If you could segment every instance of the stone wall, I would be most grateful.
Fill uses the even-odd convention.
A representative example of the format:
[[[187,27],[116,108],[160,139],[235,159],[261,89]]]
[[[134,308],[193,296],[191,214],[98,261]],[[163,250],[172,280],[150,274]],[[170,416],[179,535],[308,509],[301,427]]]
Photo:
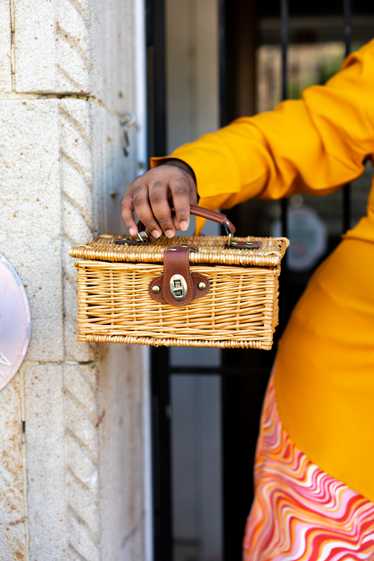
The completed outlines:
[[[121,121],[125,121],[127,113],[136,114],[134,51],[135,32],[133,0],[2,0],[0,7],[0,249],[15,267],[23,280],[31,306],[33,335],[26,361],[14,379],[0,394],[0,561],[130,561],[143,559],[144,498],[143,493],[143,392],[144,376],[141,352],[135,348],[96,348],[75,343],[74,331],[75,303],[74,270],[68,252],[70,246],[86,241],[98,230],[119,229],[119,201],[125,183],[138,172],[134,129],[129,130],[130,150],[127,159],[123,154]]]

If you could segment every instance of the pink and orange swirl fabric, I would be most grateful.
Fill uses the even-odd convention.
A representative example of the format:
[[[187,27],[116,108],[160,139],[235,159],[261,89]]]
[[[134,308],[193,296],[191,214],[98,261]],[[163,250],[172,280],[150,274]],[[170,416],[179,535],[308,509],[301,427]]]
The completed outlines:
[[[260,436],[257,449],[255,475],[256,495],[245,531],[243,561],[354,561],[359,560],[374,561],[374,503],[365,498],[323,471],[309,460],[304,453],[297,449],[282,426],[277,410],[273,383],[271,382],[265,399]]]

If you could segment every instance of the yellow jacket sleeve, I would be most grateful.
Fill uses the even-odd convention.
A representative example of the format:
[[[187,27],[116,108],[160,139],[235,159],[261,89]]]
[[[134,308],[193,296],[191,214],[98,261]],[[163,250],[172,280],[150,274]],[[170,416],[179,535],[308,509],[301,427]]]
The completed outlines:
[[[228,208],[253,197],[276,199],[296,193],[325,194],[362,174],[364,159],[374,153],[374,40],[346,58],[341,70],[323,86],[313,86],[306,89],[301,100],[291,100],[281,103],[272,111],[262,113],[252,117],[242,117],[216,132],[206,134],[195,141],[181,146],[168,156],[181,159],[188,163],[195,172],[201,205],[210,208]],[[157,165],[162,158],[151,158],[151,167]]]

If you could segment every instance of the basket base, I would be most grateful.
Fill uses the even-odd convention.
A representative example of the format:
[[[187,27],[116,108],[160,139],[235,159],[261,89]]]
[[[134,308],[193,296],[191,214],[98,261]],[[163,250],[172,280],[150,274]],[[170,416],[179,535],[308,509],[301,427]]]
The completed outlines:
[[[79,335],[78,339],[80,342],[95,343],[102,343],[133,344],[159,347],[164,346],[202,347],[219,348],[242,348],[240,349],[251,348],[261,350],[271,350],[273,344],[273,340],[217,340],[213,341],[209,340],[201,340],[193,339],[193,340],[173,338],[160,338],[129,336],[117,335],[119,336],[95,335]]]

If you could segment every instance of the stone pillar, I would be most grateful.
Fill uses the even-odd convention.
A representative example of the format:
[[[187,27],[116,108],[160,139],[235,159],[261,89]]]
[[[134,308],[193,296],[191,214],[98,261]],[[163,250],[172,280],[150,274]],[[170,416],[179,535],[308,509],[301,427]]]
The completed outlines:
[[[11,383],[0,394],[0,561],[142,561],[144,547],[143,406],[144,372],[141,349],[126,347],[95,347],[76,343],[74,334],[75,304],[74,270],[67,252],[71,246],[89,240],[97,230],[118,230],[120,197],[126,182],[137,173],[135,128],[129,130],[129,155],[124,158],[121,123],[137,113],[135,83],[135,0],[1,0],[0,10],[0,250],[15,267],[23,280],[31,305],[33,335],[26,361]]]

